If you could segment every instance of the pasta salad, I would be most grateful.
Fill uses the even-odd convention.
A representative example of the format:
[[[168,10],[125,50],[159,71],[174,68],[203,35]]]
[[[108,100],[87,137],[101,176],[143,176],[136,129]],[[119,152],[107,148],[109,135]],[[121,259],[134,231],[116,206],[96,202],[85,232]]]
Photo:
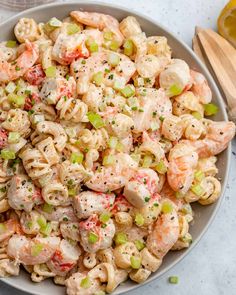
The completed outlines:
[[[15,40],[0,42],[0,249],[0,277],[17,276],[22,265],[29,274],[33,282],[40,282],[51,277],[57,285],[65,285],[67,295],[111,293],[120,284],[128,279],[141,284],[160,267],[167,252],[188,248],[191,244],[190,224],[194,217],[191,202],[197,202],[203,205],[210,205],[220,197],[221,184],[217,176],[216,156],[224,150],[235,134],[235,123],[211,121],[208,117],[217,113],[218,107],[211,102],[212,94],[204,75],[190,68],[184,60],[174,58],[166,36],[146,36],[135,17],[129,16],[120,22],[112,16],[93,12],[72,11],[63,21],[53,17],[45,23],[36,23],[35,19],[21,18],[14,28]]]

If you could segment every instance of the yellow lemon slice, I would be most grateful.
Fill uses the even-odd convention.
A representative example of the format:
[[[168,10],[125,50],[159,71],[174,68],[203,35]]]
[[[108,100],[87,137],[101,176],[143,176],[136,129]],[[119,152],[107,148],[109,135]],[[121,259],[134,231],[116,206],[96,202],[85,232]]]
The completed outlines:
[[[231,0],[224,8],[218,18],[218,23],[217,21],[218,29],[219,33],[229,41],[236,47],[236,0]]]

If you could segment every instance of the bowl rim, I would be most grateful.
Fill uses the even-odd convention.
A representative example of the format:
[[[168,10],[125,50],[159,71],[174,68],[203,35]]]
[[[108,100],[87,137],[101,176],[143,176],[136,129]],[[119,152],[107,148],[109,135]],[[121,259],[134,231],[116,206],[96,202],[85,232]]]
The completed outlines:
[[[217,102],[219,106],[222,111],[223,119],[228,122],[228,117],[226,111],[223,98],[216,83],[211,74],[206,66],[202,61],[188,45],[183,41],[174,33],[154,19],[146,14],[133,9],[130,11],[124,6],[111,3],[107,3],[99,0],[98,1],[88,0],[76,0],[78,1],[58,2],[45,4],[30,8],[15,14],[6,20],[0,23],[0,28],[6,25],[12,21],[17,20],[27,14],[39,11],[39,10],[47,8],[56,8],[59,6],[65,6],[85,4],[89,5],[93,5],[96,11],[96,6],[106,6],[107,8],[116,9],[123,11],[129,15],[135,15],[151,22],[156,26],[167,32],[176,42],[179,42],[190,55],[203,69],[205,73],[204,74],[209,82],[210,81],[212,86],[214,90],[217,95]],[[190,247],[185,250],[182,255],[181,255],[172,262],[161,271],[159,273],[154,271],[153,276],[148,278],[145,282],[128,287],[128,290],[120,291],[115,291],[114,295],[115,294],[123,294],[132,291],[141,287],[155,280],[159,279],[167,272],[185,258],[199,242],[208,230],[210,226],[215,218],[223,201],[225,196],[225,192],[227,184],[229,177],[231,154],[232,146],[231,141],[226,150],[226,171],[223,184],[222,183],[221,195],[216,203],[215,208],[200,234],[192,243]],[[26,290],[23,286],[14,283],[6,278],[0,278],[0,280],[9,286],[17,289],[29,294],[36,295],[41,295],[41,293]]]

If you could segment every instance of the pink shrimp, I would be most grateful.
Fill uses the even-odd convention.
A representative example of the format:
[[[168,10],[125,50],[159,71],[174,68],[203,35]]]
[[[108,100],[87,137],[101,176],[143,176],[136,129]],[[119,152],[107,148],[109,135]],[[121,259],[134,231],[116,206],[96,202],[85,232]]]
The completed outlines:
[[[182,142],[193,147],[198,154],[200,158],[204,158],[216,155],[220,153],[225,149],[226,149],[229,143],[235,135],[235,124],[232,122],[214,122],[212,121],[207,127],[207,131],[206,135],[204,139],[196,140],[197,141],[184,140],[180,142]]]
[[[178,191],[184,194],[188,191],[192,183],[194,176],[194,168],[196,167],[198,159],[198,155],[195,151],[194,148],[186,144],[180,143],[175,145],[172,149],[169,154],[169,162],[167,174],[167,179],[170,186],[174,191]]]
[[[159,216],[151,232],[148,236],[147,241],[147,249],[159,258],[163,258],[176,242],[178,240],[179,232],[179,225],[177,213],[175,209],[173,209],[171,213],[164,213]]]
[[[122,45],[124,38],[122,34],[119,29],[119,22],[113,17],[112,16],[99,13],[90,12],[74,11],[73,11],[69,14],[77,21],[83,24],[93,27],[97,28],[100,30],[107,30],[111,31],[114,35],[116,40],[120,46]]]
[[[9,62],[2,60],[0,63],[0,83],[3,82],[8,82],[17,79],[25,74],[27,70],[33,66],[37,60],[39,55],[38,51],[38,47],[34,44],[29,42],[30,41],[26,41],[25,44],[25,49],[21,55],[14,61],[13,62]]]
[[[56,274],[62,276],[64,276],[74,267],[78,260],[81,253],[81,252],[78,246],[74,246],[71,244],[66,240],[62,240],[58,248],[51,258],[47,263],[47,265],[51,271],[52,271]]]
[[[29,239],[22,235],[15,235],[10,238],[8,243],[7,252],[9,256],[18,260],[22,263],[26,265],[32,265],[41,264],[47,262],[54,254],[58,247],[60,242],[60,238],[56,237],[41,238],[37,238]]]
[[[212,93],[210,88],[205,77],[200,73],[196,71],[192,70],[190,70],[190,74],[193,82],[191,91],[195,94],[194,95],[198,97],[200,103],[205,104],[209,103],[212,99]]]
[[[41,65],[42,64],[37,64],[27,70],[24,77],[31,85],[37,85],[35,86],[41,85],[41,84],[46,76]]]

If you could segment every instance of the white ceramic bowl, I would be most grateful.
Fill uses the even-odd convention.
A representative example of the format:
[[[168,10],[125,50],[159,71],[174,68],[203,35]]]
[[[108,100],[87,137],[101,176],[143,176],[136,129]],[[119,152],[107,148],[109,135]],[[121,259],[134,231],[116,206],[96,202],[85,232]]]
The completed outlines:
[[[168,42],[172,49],[174,56],[185,60],[192,68],[201,72],[206,76],[213,93],[213,101],[219,105],[219,111],[214,120],[227,120],[227,117],[222,98],[211,76],[205,67],[192,51],[192,50],[166,29],[155,21],[139,13],[131,11],[127,8],[123,8],[98,2],[90,2],[86,1],[81,1],[61,3],[56,3],[33,8],[16,15],[0,25],[0,41],[13,39],[13,28],[20,17],[28,17],[33,18],[38,22],[47,20],[54,16],[62,19],[68,15],[71,10],[82,10],[94,12],[94,11],[111,15],[120,20],[129,15],[134,15],[138,20],[147,35],[162,35],[168,37]],[[219,177],[222,179],[222,197],[215,203],[209,206],[201,206],[195,203],[193,206],[195,213],[194,223],[191,227],[190,231],[193,237],[193,242],[190,248],[186,250],[171,252],[165,257],[162,265],[157,272],[152,274],[150,278],[144,283],[147,283],[159,277],[173,266],[189,253],[189,252],[197,243],[201,238],[212,221],[216,213],[222,199],[228,177],[230,158],[230,145],[218,158]],[[66,290],[62,287],[56,286],[50,279],[38,284],[31,282],[29,275],[22,270],[20,276],[2,279],[2,281],[16,288],[32,294],[37,294],[64,295]],[[131,290],[140,286],[128,280],[126,283],[116,289],[114,294],[120,294]]]

